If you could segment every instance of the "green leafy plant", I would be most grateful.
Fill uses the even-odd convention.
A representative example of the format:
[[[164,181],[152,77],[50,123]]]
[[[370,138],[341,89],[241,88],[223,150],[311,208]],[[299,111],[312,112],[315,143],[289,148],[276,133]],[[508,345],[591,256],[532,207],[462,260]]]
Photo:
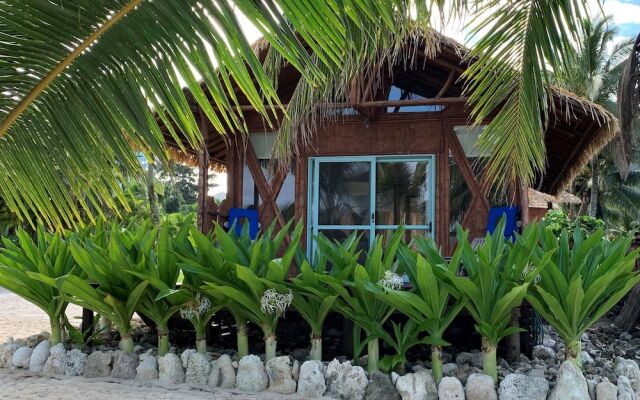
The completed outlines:
[[[520,305],[531,282],[548,261],[550,254],[541,255],[538,264],[531,264],[528,252],[532,244],[517,240],[515,244],[504,238],[504,221],[503,219],[493,234],[487,234],[483,243],[474,250],[466,237],[468,233],[458,228],[458,244],[449,267],[442,270],[445,274],[453,295],[460,300],[467,299],[465,306],[476,322],[475,328],[482,337],[482,350],[484,354],[483,370],[497,382],[496,357],[497,345],[503,337],[520,332],[520,328],[509,326],[512,316],[512,310]],[[463,274],[456,273],[460,269]]]
[[[357,263],[339,265],[344,259],[332,259],[333,254],[350,254],[346,252],[339,252],[327,254],[322,254],[337,268],[334,273],[326,275],[317,275],[318,279],[327,284],[338,297],[334,304],[334,309],[353,322],[358,326],[354,330],[354,357],[358,356],[366,344],[368,348],[368,371],[374,371],[379,369],[379,338],[393,344],[393,338],[384,330],[383,325],[395,309],[387,303],[378,299],[372,291],[367,289],[372,285],[377,285],[399,289],[403,282],[401,277],[396,273],[398,266],[396,255],[404,230],[400,227],[393,235],[387,244],[383,246],[383,236],[377,236],[372,245],[371,250],[367,253],[364,266]],[[366,336],[365,340],[360,339],[360,329],[364,331]]]
[[[22,229],[17,229],[17,244],[6,238],[2,238],[3,246],[0,250],[0,285],[35,305],[44,311],[49,318],[51,330],[51,344],[60,344],[65,311],[68,303],[62,298],[54,282],[57,278],[68,275],[74,275],[81,272],[72,257],[68,242],[59,234],[50,234],[46,232],[43,226],[39,225],[36,230],[35,241]]]
[[[306,258],[301,248],[296,255],[297,264],[300,268],[300,272],[297,277],[293,278],[289,286],[294,292],[292,304],[311,328],[311,350],[309,355],[312,360],[322,360],[322,327],[327,316],[332,309],[337,296],[325,283],[318,279],[317,275],[332,274],[333,276],[340,275],[339,279],[347,279],[350,269],[357,263],[359,255],[358,246],[360,238],[355,231],[343,241],[332,241],[325,236],[321,234],[314,238],[317,249],[311,261]]]
[[[102,334],[105,333],[106,329],[105,327],[94,329],[98,326],[101,316],[98,314],[94,316],[92,326],[82,330],[82,326],[80,329],[73,326],[67,318],[64,319],[64,326],[69,338],[75,345],[80,346],[84,346],[88,345],[92,343],[95,344],[95,341],[99,339]]]
[[[393,332],[390,341],[388,337],[384,342],[395,350],[395,354],[384,356],[380,361],[379,365],[380,369],[386,372],[395,371],[402,373],[406,373],[405,366],[407,360],[406,356],[411,348],[417,345],[426,344],[431,344],[429,338],[421,337],[423,329],[417,323],[410,319],[405,323],[401,325],[394,322],[391,323]]]
[[[566,228],[558,237],[544,223],[528,226],[521,239],[538,244],[532,247],[532,262],[536,263],[548,254],[552,254],[547,266],[542,269],[527,294],[527,300],[534,308],[559,334],[565,342],[565,358],[581,365],[581,335],[605,314],[633,288],[640,280],[640,275],[633,271],[640,249],[629,251],[633,236],[623,236],[610,241],[605,236],[602,228],[586,235],[578,229],[570,236]]]
[[[605,225],[604,221],[601,219],[589,216],[590,215],[582,215],[575,218],[573,226],[573,230],[579,230],[586,234],[595,233],[599,229],[604,229]]]
[[[238,305],[221,296],[214,297],[208,295],[201,290],[207,282],[223,283],[233,279],[234,265],[226,263],[222,249],[214,241],[215,233],[222,229],[216,225],[214,232],[214,238],[204,234],[194,227],[190,228],[190,236],[174,243],[174,250],[178,258],[178,264],[182,271],[184,278],[180,289],[168,289],[159,293],[156,299],[161,299],[168,296],[173,296],[180,292],[188,292],[191,299],[181,311],[181,316],[191,322],[194,327],[199,351],[204,347],[206,327],[213,315],[224,306],[231,313],[234,318],[237,329],[237,355],[242,357],[248,354],[247,318],[243,315],[242,310]]]
[[[322,328],[325,320],[332,308],[337,296],[329,291],[328,287],[317,278],[316,274],[321,272],[320,268],[313,269],[307,260],[301,264],[300,270],[300,274],[292,280],[290,286],[293,291],[293,295],[292,304],[309,326],[311,330],[311,343],[310,358],[313,360],[322,360]]]
[[[572,222],[567,214],[560,210],[548,210],[543,219],[544,219],[546,225],[550,230],[556,234],[559,234],[562,230],[567,229],[572,226]]]
[[[460,263],[461,251],[456,252],[449,263],[444,260],[432,239],[419,238],[414,241],[414,246],[420,251],[415,251],[407,246],[401,246],[399,256],[403,263],[403,268],[409,277],[412,286],[412,290],[395,290],[381,289],[376,286],[370,287],[379,299],[384,301],[411,319],[415,325],[414,329],[421,333],[426,333],[426,337],[421,342],[431,345],[432,372],[436,381],[440,381],[443,375],[442,368],[442,346],[449,345],[443,338],[445,331],[466,304],[468,298],[462,297],[458,300],[451,296],[442,276],[442,272],[438,268],[445,269],[453,275],[458,273]]]
[[[72,240],[70,246],[73,257],[87,278],[83,278],[73,275],[67,275],[56,279],[55,284],[61,291],[63,299],[100,314],[115,323],[120,334],[120,348],[126,352],[133,352],[133,340],[131,336],[131,319],[146,291],[149,281],[142,280],[130,272],[141,272],[145,270],[146,256],[150,253],[157,235],[157,228],[149,229],[147,221],[135,228],[131,226],[123,228],[114,222],[108,234],[103,230],[97,229],[95,235],[79,240]]]
[[[561,210],[549,210],[543,219],[546,227],[553,232],[556,236],[560,236],[563,231],[568,231],[570,237],[573,234],[574,230],[580,230],[584,233],[592,233],[600,228],[604,228],[605,224],[603,220],[586,215],[582,215],[577,217],[573,220]]]
[[[293,292],[286,284],[293,260],[297,252],[303,227],[303,223],[298,223],[292,233],[290,241],[281,257],[277,257],[289,232],[291,221],[285,227],[275,234],[273,226],[254,240],[249,239],[248,230],[244,229],[240,236],[230,233],[224,232],[218,225],[215,229],[215,237],[224,257],[225,263],[230,264],[230,274],[225,276],[222,281],[206,282],[201,291],[215,298],[219,298],[226,303],[225,307],[234,306],[237,312],[261,328],[264,334],[265,348],[265,359],[269,360],[276,356],[276,330],[278,322],[293,301]]]
[[[158,337],[158,353],[161,357],[168,352],[170,347],[168,322],[170,318],[185,307],[194,297],[192,293],[186,289],[176,289],[180,278],[180,269],[177,263],[177,257],[173,251],[174,243],[187,240],[190,228],[193,224],[191,219],[186,219],[179,228],[175,236],[171,235],[172,227],[165,221],[161,226],[156,240],[151,248],[145,247],[150,253],[143,254],[144,260],[140,270],[126,271],[149,283],[145,292],[140,301],[136,310],[153,321],[156,325]],[[206,352],[206,341],[203,333],[197,343],[198,352]],[[165,296],[157,297],[162,293],[166,293],[171,292]]]
[[[297,263],[300,267],[300,274],[291,280],[290,286],[294,294],[292,302],[293,307],[297,310],[310,327],[311,331],[311,342],[310,359],[317,360],[322,360],[322,329],[325,320],[332,308],[337,296],[326,283],[319,279],[317,275],[331,274],[334,276],[339,275],[341,279],[347,279],[349,272],[348,268],[355,265],[359,256],[358,246],[360,238],[355,232],[341,242],[333,242],[322,234],[314,238],[317,249],[311,262],[307,259],[300,250],[296,256]]]

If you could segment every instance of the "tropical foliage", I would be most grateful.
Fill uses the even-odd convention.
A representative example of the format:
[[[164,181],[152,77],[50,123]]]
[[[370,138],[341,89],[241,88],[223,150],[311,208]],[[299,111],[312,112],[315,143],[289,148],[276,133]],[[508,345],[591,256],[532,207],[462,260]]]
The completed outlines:
[[[635,263],[640,249],[629,252],[632,236],[620,237],[611,241],[606,238],[601,228],[588,236],[576,229],[571,236],[565,229],[558,237],[543,225],[539,226],[534,225],[526,229],[519,241],[538,244],[529,247],[532,251],[529,261],[533,266],[544,262],[547,266],[541,269],[526,296],[527,300],[534,308],[560,335],[565,342],[565,358],[581,364],[581,336],[587,330],[627,294],[640,280],[640,275],[634,271]]]
[[[393,290],[371,287],[376,296],[392,306],[397,310],[411,319],[412,324],[405,326],[404,337],[411,337],[410,332],[414,329],[418,334],[426,332],[426,337],[417,343],[426,343],[431,345],[431,352],[432,372],[437,382],[442,378],[442,346],[449,345],[443,338],[445,331],[466,304],[467,299],[463,297],[457,301],[451,302],[450,292],[443,278],[444,273],[438,269],[445,269],[454,274],[458,273],[460,253],[456,253],[450,262],[445,261],[436,246],[434,240],[419,238],[414,241],[414,246],[418,251],[413,250],[407,246],[402,246],[399,252],[403,267],[409,279],[414,285],[413,290]],[[394,326],[394,330],[398,338],[400,330]],[[397,353],[403,355],[406,351]]]
[[[466,75],[475,120],[479,122],[497,109],[498,114],[483,135],[484,149],[500,144],[491,154],[487,175],[491,183],[508,183],[519,177],[528,183],[544,166],[543,134],[548,103],[549,68],[570,62],[567,53],[581,27],[587,0],[529,0],[496,4],[479,0],[333,1],[304,3],[288,0],[270,2],[238,1],[197,1],[163,2],[144,0],[107,0],[79,3],[74,0],[24,2],[9,0],[0,9],[0,29],[6,39],[0,43],[0,119],[0,136],[7,139],[0,145],[0,169],[8,173],[0,175],[0,194],[19,218],[29,218],[28,209],[36,211],[49,226],[75,225],[83,216],[103,212],[100,203],[114,209],[125,201],[121,181],[128,174],[143,176],[135,152],[139,150],[165,164],[169,157],[163,132],[176,143],[198,148],[202,139],[199,125],[186,99],[191,98],[201,107],[208,124],[221,134],[246,130],[239,107],[242,97],[272,124],[280,103],[271,76],[286,61],[300,71],[303,78],[285,113],[278,154],[285,159],[296,151],[297,133],[310,134],[309,116],[323,111],[319,105],[347,99],[348,90],[363,76],[378,76],[381,65],[412,56],[411,39],[418,33],[426,35],[426,54],[436,54],[440,41],[430,29],[434,22],[457,17],[467,20],[476,45],[468,58],[475,60]],[[240,14],[259,29],[271,46],[262,64],[242,31]]]
[[[157,228],[147,231],[148,223],[135,228],[122,229],[115,223],[108,229],[98,228],[94,237],[88,237],[81,240],[72,240],[70,246],[73,257],[85,276],[66,275],[56,279],[55,284],[62,293],[62,298],[67,301],[92,310],[116,324],[120,337],[120,348],[126,352],[133,352],[134,345],[131,335],[131,320],[146,292],[149,281],[142,280],[133,273],[145,271],[146,256],[150,253],[157,234]]]
[[[374,285],[380,285],[385,288],[400,289],[403,284],[402,277],[397,274],[397,253],[404,230],[398,229],[388,243],[383,245],[383,236],[377,236],[369,251],[366,255],[364,265],[357,263],[351,263],[344,265],[334,264],[335,273],[327,275],[318,275],[319,279],[327,285],[338,297],[334,304],[334,309],[356,324],[358,329],[354,329],[354,357],[358,356],[366,344],[368,349],[367,356],[369,371],[377,370],[379,361],[379,338],[393,343],[393,340],[383,328],[384,324],[394,311],[393,307],[377,298],[374,292],[366,289]],[[358,237],[348,242],[359,242],[360,238],[354,232],[353,237]],[[327,253],[328,261],[333,263],[333,258]],[[366,339],[361,339],[361,330],[365,333]],[[343,260],[341,256],[336,262]]]
[[[430,344],[435,378],[442,378],[442,347],[447,345],[443,335],[463,307],[474,317],[476,331],[481,335],[485,372],[495,378],[497,345],[504,336],[518,333],[520,329],[510,325],[512,312],[526,298],[566,342],[567,358],[580,362],[579,337],[640,281],[640,275],[633,269],[640,250],[629,252],[631,237],[605,238],[602,228],[586,234],[578,226],[561,228],[557,235],[553,224],[532,224],[514,239],[504,239],[503,222],[474,249],[467,239],[467,233],[459,227],[457,246],[450,260],[444,258],[432,240],[415,238],[409,243],[401,243],[405,233],[401,227],[389,237],[377,236],[368,252],[359,250],[360,237],[355,232],[342,242],[334,242],[321,235],[314,238],[316,252],[310,261],[301,252],[302,223],[291,229],[291,222],[278,231],[273,226],[252,241],[246,228],[239,234],[216,226],[211,235],[201,234],[188,220],[174,233],[166,223],[156,227],[148,222],[138,226],[113,224],[105,229],[103,223],[65,236],[48,234],[40,226],[33,241],[25,231],[18,231],[18,244],[5,240],[5,249],[0,250],[0,284],[43,309],[50,316],[54,341],[59,341],[67,301],[87,308],[116,323],[123,351],[133,351],[130,320],[135,312],[152,320],[158,329],[159,352],[164,354],[170,346],[167,335],[172,316],[179,314],[193,323],[199,352],[206,353],[205,332],[216,312],[225,308],[235,318],[239,358],[248,353],[247,323],[255,324],[264,334],[266,360],[275,357],[277,324],[291,305],[311,327],[311,358],[322,360],[322,327],[329,312],[338,312],[354,322],[354,353],[356,357],[367,347],[369,368],[402,371],[411,347]],[[405,314],[408,322],[389,321],[393,313]],[[82,343],[84,332],[71,329],[72,339]],[[380,340],[392,351],[380,357]],[[293,264],[301,266],[296,276],[291,276]]]
[[[188,220],[172,238],[170,234],[170,225],[165,221],[161,226],[156,239],[152,235],[150,239],[155,241],[151,247],[145,247],[150,251],[144,255],[144,262],[141,269],[126,271],[129,273],[149,283],[149,284],[137,307],[137,311],[152,320],[156,326],[158,337],[158,354],[162,356],[168,352],[170,347],[169,334],[169,319],[178,312],[185,309],[185,305],[194,300],[192,292],[176,289],[179,284],[181,272],[177,262],[173,244],[186,240],[192,223]],[[166,293],[166,291],[173,291],[172,295],[160,297],[160,293]],[[198,351],[202,351],[202,344],[198,341]]]
[[[36,231],[36,240],[32,239],[22,228],[17,231],[18,242],[14,243],[6,238],[2,238],[4,247],[0,249],[0,285],[30,302],[44,311],[49,317],[51,329],[51,344],[60,343],[62,328],[65,322],[65,311],[68,303],[64,300],[55,284],[56,279],[65,276],[78,274],[80,271],[71,254],[68,241],[63,238],[61,234],[48,234],[41,224]]]
[[[574,181],[574,191],[584,199],[581,213],[604,219],[607,223],[607,228],[618,230],[630,228],[630,221],[637,220],[640,195],[637,176],[637,144],[640,136],[637,127],[633,124],[623,123],[621,133],[598,154],[594,155],[591,164]],[[585,19],[576,45],[567,50],[573,61],[554,70],[554,79],[556,84],[605,107],[612,112],[618,114],[619,108],[617,96],[627,89],[620,86],[620,79],[628,65],[627,59],[632,52],[634,40],[630,39],[616,40],[619,33],[610,16],[605,18]]]
[[[492,234],[487,234],[482,244],[473,250],[465,232],[459,229],[458,236],[458,245],[451,260],[461,264],[446,269],[446,278],[450,283],[454,296],[461,300],[468,299],[465,306],[476,322],[475,330],[482,335],[483,371],[497,382],[496,357],[497,345],[503,337],[520,332],[520,328],[511,326],[512,310],[520,305],[526,294],[529,286],[541,269],[545,267],[547,254],[534,264],[530,262],[527,252],[534,243],[517,240],[514,244],[504,238],[504,219]],[[457,274],[463,265],[464,274]]]
[[[292,262],[297,251],[304,224],[298,222],[291,236],[291,241],[281,258],[277,256],[289,232],[289,224],[275,234],[269,229],[255,240],[251,240],[246,229],[244,234],[239,237],[225,232],[217,225],[216,230],[216,237],[230,273],[224,278],[206,283],[201,289],[207,294],[224,302],[233,303],[238,312],[248,320],[259,326],[264,334],[265,348],[265,357],[267,361],[276,356],[276,330],[279,319],[284,316],[292,301],[293,294],[286,284]]]
[[[586,215],[581,215],[571,220],[571,218],[561,210],[550,210],[545,215],[543,219],[546,228],[548,229],[556,235],[560,235],[563,231],[567,231],[571,236],[575,230],[579,230],[587,234],[593,233],[600,228],[604,228],[605,222],[602,220]]]

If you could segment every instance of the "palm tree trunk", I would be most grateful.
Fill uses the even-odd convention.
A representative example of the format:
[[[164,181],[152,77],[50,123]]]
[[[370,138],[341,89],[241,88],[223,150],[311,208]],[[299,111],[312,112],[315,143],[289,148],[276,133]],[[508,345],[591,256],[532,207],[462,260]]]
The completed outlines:
[[[153,162],[149,160],[147,171],[147,190],[148,194],[149,206],[151,217],[154,224],[159,224],[159,214],[157,202],[154,185],[155,179],[154,169]]]
[[[592,164],[591,178],[592,182],[591,187],[590,203],[589,212],[589,216],[596,218],[598,202],[599,186],[599,182],[598,159],[597,155],[592,161],[591,166]]]

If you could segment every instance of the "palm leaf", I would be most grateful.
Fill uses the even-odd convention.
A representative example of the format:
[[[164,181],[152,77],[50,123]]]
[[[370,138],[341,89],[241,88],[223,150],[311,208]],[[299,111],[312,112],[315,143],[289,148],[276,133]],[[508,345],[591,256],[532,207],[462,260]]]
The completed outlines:
[[[0,110],[2,143],[0,149],[0,194],[17,217],[28,220],[33,209],[49,226],[69,226],[106,208],[128,207],[121,183],[123,176],[142,174],[133,148],[167,161],[166,137],[179,144],[199,148],[202,137],[184,88],[203,111],[211,126],[220,134],[246,131],[238,106],[242,97],[272,124],[279,101],[270,78],[242,32],[235,7],[260,29],[272,47],[267,60],[289,61],[304,77],[290,102],[282,128],[277,152],[286,159],[296,152],[298,131],[305,137],[313,130],[313,115],[318,105],[344,98],[357,76],[379,76],[380,61],[392,63],[401,56],[412,56],[408,43],[417,32],[426,35],[427,54],[436,54],[438,39],[428,30],[432,17],[460,16],[477,4],[494,4],[476,0],[372,1],[348,0],[313,2],[286,0],[259,2],[248,0],[197,1],[101,0],[81,3],[75,0],[6,0],[0,12]],[[531,182],[534,172],[542,169],[544,154],[541,137],[546,108],[544,84],[546,63],[557,66],[562,60],[560,48],[567,45],[570,34],[578,29],[574,19],[582,15],[582,1],[530,0],[502,6],[478,23],[476,32],[492,21],[499,27],[479,41],[475,64],[468,73],[477,122],[506,102],[504,107],[485,135],[484,143],[503,143],[493,154],[489,177],[509,182],[518,175]],[[504,67],[496,60],[514,60]]]

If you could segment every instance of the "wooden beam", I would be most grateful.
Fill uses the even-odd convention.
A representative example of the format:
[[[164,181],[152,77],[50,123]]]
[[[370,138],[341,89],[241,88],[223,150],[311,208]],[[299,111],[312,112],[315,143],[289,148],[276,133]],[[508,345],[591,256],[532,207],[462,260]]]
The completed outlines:
[[[199,112],[199,129],[203,137],[203,142],[198,157],[198,183],[197,214],[197,226],[200,231],[206,234],[211,228],[208,213],[208,201],[209,169],[209,153],[206,147],[209,133],[207,127],[208,120],[201,109]]]
[[[273,177],[270,184],[270,194],[272,202],[263,201],[263,203],[260,207],[260,214],[265,213],[268,205],[275,203],[277,206],[277,198],[281,190],[285,180],[287,176],[287,171],[283,168],[277,168]]]
[[[239,150],[238,141],[238,136],[234,135],[230,141],[226,156],[227,160],[227,204],[229,208],[238,207],[242,207],[243,170],[244,166],[243,156]]]
[[[263,173],[259,163],[259,160],[250,142],[248,142],[246,146],[246,161],[252,175],[255,184],[263,203],[267,203],[281,228],[285,226],[286,224],[272,195],[271,194],[271,190]]]
[[[490,208],[488,200],[482,191],[476,179],[475,174],[472,169],[461,145],[453,130],[449,125],[446,130],[445,134],[448,135],[448,140],[451,151],[460,169],[461,173],[473,196],[478,197],[482,203],[487,212]]]
[[[427,62],[438,66],[443,67],[449,70],[453,70],[461,74],[467,69],[462,66],[446,60],[441,57],[432,58],[427,56],[423,50],[418,50],[417,53],[420,56],[427,58]]]
[[[451,86],[453,82],[455,75],[455,71],[451,70],[444,84],[440,90],[436,95],[435,98],[441,98]]]
[[[451,217],[450,202],[451,187],[450,182],[449,149],[449,136],[444,132],[447,126],[442,120],[441,127],[441,133],[443,140],[442,150],[437,154],[437,171],[438,181],[435,186],[441,188],[442,193],[436,193],[442,203],[440,208],[441,212],[440,218],[441,240],[440,246],[443,248],[446,255],[450,255],[451,253],[449,234],[450,221]],[[436,213],[436,218],[438,217],[438,213]]]
[[[322,107],[335,108],[352,108],[375,107],[385,108],[384,107],[431,105],[439,105],[461,103],[465,103],[468,101],[468,97],[442,97],[440,98],[431,98],[408,100],[380,100],[364,101],[356,103],[349,102],[327,103],[320,104]],[[266,109],[286,109],[289,104],[277,105],[272,105],[267,104],[263,105]],[[252,105],[241,105],[235,108],[244,111],[256,111]]]

